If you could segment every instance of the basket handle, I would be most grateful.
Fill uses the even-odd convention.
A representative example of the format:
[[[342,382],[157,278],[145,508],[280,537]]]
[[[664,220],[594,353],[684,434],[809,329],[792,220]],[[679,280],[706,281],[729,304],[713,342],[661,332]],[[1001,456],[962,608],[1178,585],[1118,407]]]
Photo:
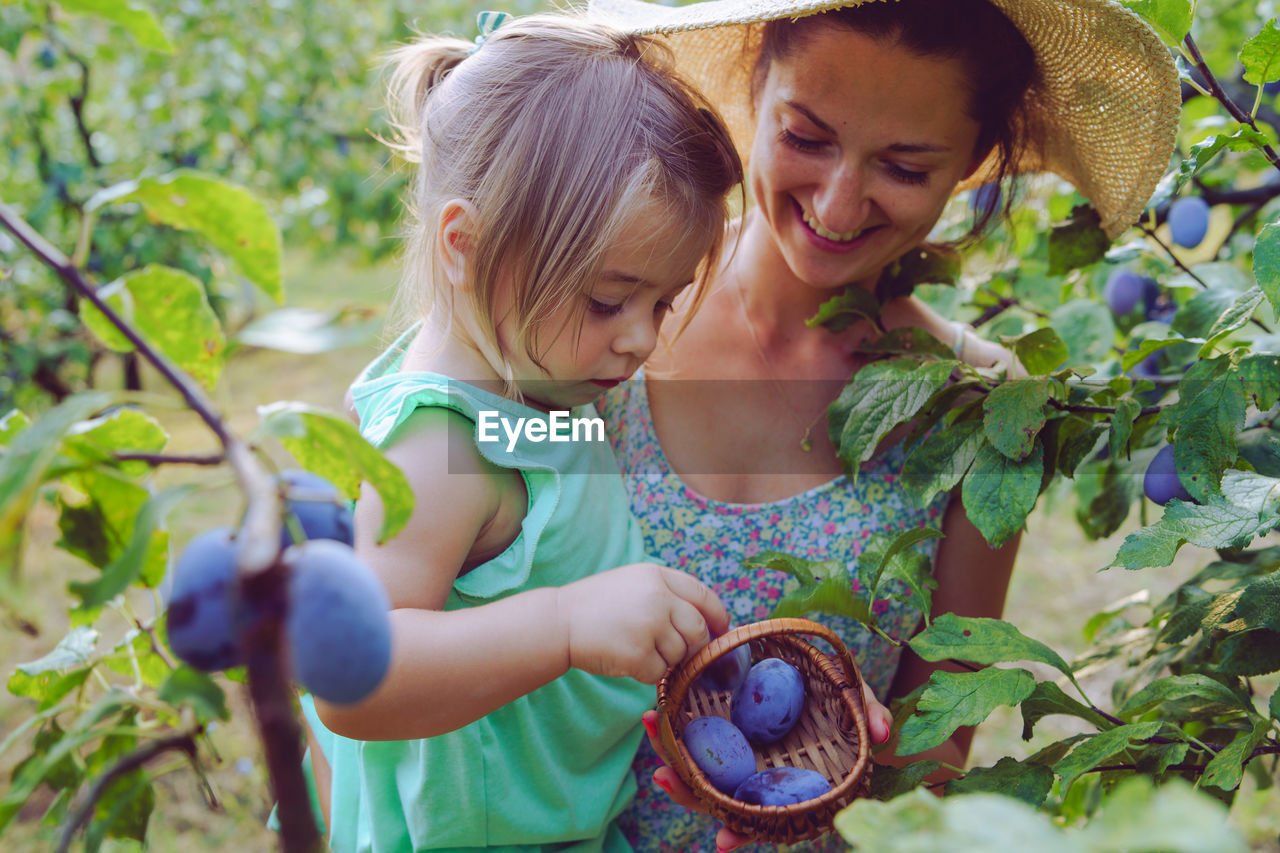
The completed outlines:
[[[844,671],[848,686],[860,692],[863,680],[851,654],[836,634],[828,627],[812,620],[796,617],[782,617],[753,623],[735,628],[714,639],[700,650],[682,669],[680,677],[681,687],[680,696],[710,663],[735,648],[763,636],[806,634],[819,637],[832,646]]]

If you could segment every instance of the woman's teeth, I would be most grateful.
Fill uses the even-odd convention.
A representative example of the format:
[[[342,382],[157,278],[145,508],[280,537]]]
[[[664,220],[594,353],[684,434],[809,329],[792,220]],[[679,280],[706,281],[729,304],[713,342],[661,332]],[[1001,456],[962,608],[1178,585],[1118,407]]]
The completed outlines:
[[[818,235],[830,240],[838,242],[851,242],[863,233],[864,229],[858,229],[841,234],[833,232],[823,226],[810,214],[806,211],[802,211],[803,221]]]

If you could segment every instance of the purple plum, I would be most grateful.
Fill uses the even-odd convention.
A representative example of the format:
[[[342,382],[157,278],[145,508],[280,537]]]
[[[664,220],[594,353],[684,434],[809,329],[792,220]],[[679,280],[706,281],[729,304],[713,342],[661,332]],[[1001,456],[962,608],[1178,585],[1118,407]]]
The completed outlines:
[[[750,651],[748,645],[742,645],[721,656],[706,667],[695,682],[697,686],[709,691],[735,691],[746,677],[751,665]]]
[[[744,734],[728,720],[715,716],[703,716],[690,721],[684,729],[683,740],[693,760],[717,789],[730,794],[748,777],[756,771],[755,755]]]
[[[799,671],[791,664],[778,658],[766,658],[752,666],[743,682],[732,697],[730,718],[743,732],[752,743],[763,744],[771,743],[785,736],[798,721],[804,705],[804,683]]]
[[[733,795],[735,799],[755,805],[780,806],[798,803],[817,798],[832,788],[827,778],[814,770],[784,766],[767,769],[754,774],[742,782],[735,790]]]

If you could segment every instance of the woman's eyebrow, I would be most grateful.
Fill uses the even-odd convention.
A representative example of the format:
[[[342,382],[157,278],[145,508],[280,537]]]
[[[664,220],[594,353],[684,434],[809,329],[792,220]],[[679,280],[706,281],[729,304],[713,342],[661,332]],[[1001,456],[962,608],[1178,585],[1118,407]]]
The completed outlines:
[[[836,135],[835,129],[821,119],[806,106],[794,100],[785,101],[786,105],[803,115],[821,130],[832,135]]]

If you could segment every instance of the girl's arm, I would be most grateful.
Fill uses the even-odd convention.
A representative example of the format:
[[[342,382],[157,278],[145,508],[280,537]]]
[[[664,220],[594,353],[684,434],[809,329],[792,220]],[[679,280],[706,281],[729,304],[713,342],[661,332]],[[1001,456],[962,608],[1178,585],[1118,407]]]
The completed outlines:
[[[953,495],[944,515],[942,531],[946,536],[939,543],[934,575],[938,586],[932,598],[932,617],[951,612],[964,616],[1001,618],[1021,534],[994,551],[966,516],[958,490]],[[974,731],[973,727],[964,727],[956,731],[948,741],[929,751],[906,757],[896,757],[896,738],[876,759],[882,763],[896,765],[931,758],[961,768],[965,767]],[[899,668],[890,691],[892,697],[905,695],[927,680],[935,670],[967,671],[964,667],[946,662],[933,663],[923,660],[905,646]],[[940,770],[928,779],[935,782],[954,777],[956,773]]]
[[[366,487],[356,509],[356,551],[382,580],[391,602],[392,654],[388,675],[370,698],[349,707],[316,701],[320,719],[335,733],[363,740],[416,739],[452,731],[563,675],[571,666],[598,674],[628,676],[653,683],[673,663],[694,652],[709,639],[708,628],[725,631],[729,617],[711,591],[687,575],[650,564],[637,564],[594,575],[564,587],[529,590],[479,607],[443,612],[451,584],[462,571],[499,554],[517,537],[528,504],[521,474],[494,466],[475,451],[471,422],[444,409],[423,409],[409,420],[386,455],[404,471],[416,498],[413,515],[401,534],[380,546],[372,540],[384,513],[377,493]]]

